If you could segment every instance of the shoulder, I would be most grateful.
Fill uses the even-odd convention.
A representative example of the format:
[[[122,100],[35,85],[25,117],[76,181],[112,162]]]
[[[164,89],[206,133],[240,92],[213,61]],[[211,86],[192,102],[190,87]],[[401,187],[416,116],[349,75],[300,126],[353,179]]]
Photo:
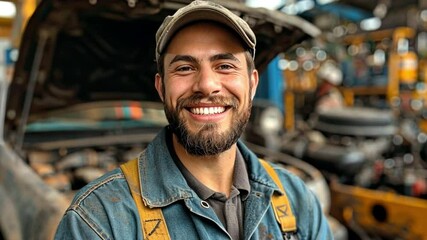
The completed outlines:
[[[308,182],[309,180],[305,179],[306,176],[301,175],[284,167],[283,165],[275,163],[270,163],[273,167],[277,173],[289,198],[294,199],[300,199],[296,202],[305,202],[301,200],[302,196],[306,198],[312,195],[315,198],[317,197],[313,193],[308,186]],[[304,199],[307,201],[312,201],[317,199]]]
[[[115,169],[90,183],[78,191],[68,209],[66,214],[69,212],[73,212],[81,217],[83,221],[96,225],[108,227],[111,223],[109,217],[114,216],[120,219],[120,216],[126,217],[123,213],[128,212],[133,209],[135,209],[135,205],[125,178],[120,169]],[[122,222],[118,219],[114,222],[116,223]],[[129,221],[129,220],[123,218],[123,222]]]
[[[318,194],[314,192],[308,184],[312,185],[311,180],[305,176],[300,174],[296,174],[296,171],[291,171],[284,167],[284,165],[275,163],[270,163],[270,164],[278,175],[281,182],[288,198],[291,204],[292,209],[294,210],[294,214],[299,215],[299,218],[304,217],[302,218],[308,217],[306,218],[320,217],[323,211],[322,205],[319,200]]]
[[[138,214],[128,186],[124,176],[120,169],[115,169],[90,183],[77,192],[74,198],[61,221],[58,232],[66,235],[70,234],[74,236],[86,236],[95,235],[99,236],[103,239],[112,239],[124,230],[130,234],[138,235]]]
[[[77,192],[69,208],[70,209],[74,209],[82,206],[85,202],[92,201],[105,201],[110,200],[115,202],[119,199],[113,199],[124,194],[123,196],[130,195],[129,189],[125,178],[121,170],[118,168],[107,173],[90,183],[85,186]]]
[[[272,164],[278,174],[290,202],[294,215],[296,215],[300,237],[303,236],[302,239],[331,239],[331,234],[323,207],[330,203],[320,203],[318,194],[319,196],[320,194],[317,189],[315,193],[309,185],[314,185],[309,181],[314,181],[306,176],[300,176],[286,169],[282,165],[276,164]],[[328,190],[326,185],[326,189],[321,189],[320,191]],[[328,192],[324,194],[330,194]],[[309,228],[306,226],[312,226]]]

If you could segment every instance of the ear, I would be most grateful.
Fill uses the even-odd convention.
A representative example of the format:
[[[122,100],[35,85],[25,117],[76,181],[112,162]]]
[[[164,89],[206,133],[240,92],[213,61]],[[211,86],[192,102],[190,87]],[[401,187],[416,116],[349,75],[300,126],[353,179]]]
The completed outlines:
[[[251,99],[252,101],[256,93],[257,88],[259,81],[259,75],[257,70],[253,70],[253,71],[250,77],[251,84],[252,88],[251,91]]]
[[[163,88],[164,90],[163,81],[160,75],[157,73],[155,76],[155,87],[158,93],[160,98],[161,98],[162,102],[164,102],[164,95],[163,95],[164,93]]]

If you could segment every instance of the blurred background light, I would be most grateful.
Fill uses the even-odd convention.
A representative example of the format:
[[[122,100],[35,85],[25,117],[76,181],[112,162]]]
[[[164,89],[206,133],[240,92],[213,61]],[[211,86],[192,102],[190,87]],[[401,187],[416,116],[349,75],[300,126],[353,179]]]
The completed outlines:
[[[381,26],[381,19],[377,17],[375,17],[371,18],[365,19],[360,22],[360,26],[362,30],[367,31],[371,31],[379,29]]]
[[[15,5],[11,2],[5,1],[0,1],[0,17],[3,18],[11,18],[15,17],[16,13],[16,9]]]

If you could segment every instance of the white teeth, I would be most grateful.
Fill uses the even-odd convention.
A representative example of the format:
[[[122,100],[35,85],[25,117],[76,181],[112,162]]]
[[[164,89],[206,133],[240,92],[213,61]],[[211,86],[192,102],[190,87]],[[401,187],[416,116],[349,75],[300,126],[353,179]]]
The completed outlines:
[[[216,114],[221,113],[225,111],[225,108],[223,107],[206,107],[202,108],[191,108],[191,112],[194,114],[203,115]]]

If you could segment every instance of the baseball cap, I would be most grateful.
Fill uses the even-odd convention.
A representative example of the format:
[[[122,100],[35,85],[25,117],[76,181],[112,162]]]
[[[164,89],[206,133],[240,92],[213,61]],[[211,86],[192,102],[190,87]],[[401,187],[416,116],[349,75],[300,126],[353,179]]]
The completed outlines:
[[[247,23],[241,18],[223,6],[210,1],[201,1],[197,0],[176,11],[174,15],[170,16],[167,16],[162,24],[159,28],[156,34],[156,60],[158,61],[160,55],[165,49],[167,45],[175,33],[187,24],[202,20],[208,20],[224,24],[228,26],[238,34],[249,49],[253,58],[255,57],[256,36]]]

